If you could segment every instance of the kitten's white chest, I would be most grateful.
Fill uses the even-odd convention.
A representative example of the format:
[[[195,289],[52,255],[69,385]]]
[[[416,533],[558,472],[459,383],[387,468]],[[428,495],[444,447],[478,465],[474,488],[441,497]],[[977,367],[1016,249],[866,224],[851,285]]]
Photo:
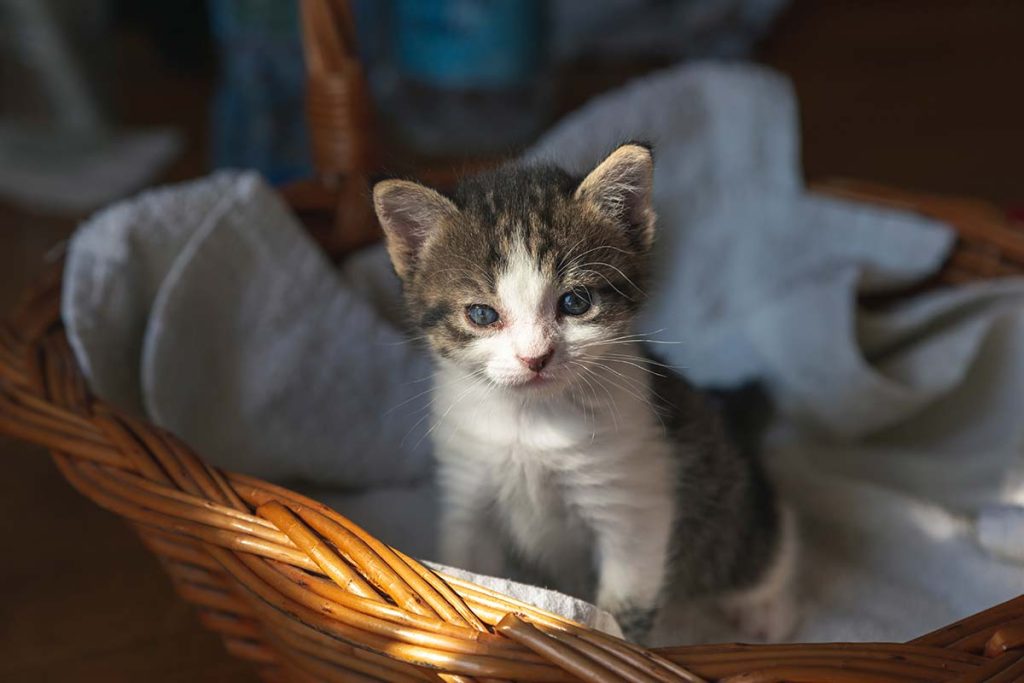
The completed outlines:
[[[532,402],[480,385],[460,390],[459,386],[441,383],[434,394],[435,431],[438,456],[442,459],[453,456],[460,459],[480,462],[496,468],[507,467],[532,472],[539,469],[553,473],[578,466],[582,454],[601,440],[607,440],[608,425],[603,424],[600,418],[566,401]]]
[[[444,477],[445,471],[470,474],[479,490],[487,499],[502,533],[509,536],[521,553],[537,564],[553,572],[562,572],[565,567],[589,565],[590,532],[571,503],[570,489],[581,465],[587,446],[594,439],[592,427],[566,407],[549,406],[543,410],[482,391],[472,396],[472,401],[445,414],[445,400],[438,400],[435,446]],[[458,395],[449,397],[442,393],[449,405]]]
[[[594,533],[593,522],[580,507],[592,510],[616,504],[624,497],[633,500],[667,499],[672,480],[667,443],[647,405],[628,397],[619,397],[614,406],[602,410],[576,404],[571,400],[531,401],[483,386],[466,385],[440,379],[435,398],[435,451],[441,466],[441,477],[459,480],[442,489],[477,492],[502,528],[512,538],[519,552],[550,572],[560,574],[591,566]]]

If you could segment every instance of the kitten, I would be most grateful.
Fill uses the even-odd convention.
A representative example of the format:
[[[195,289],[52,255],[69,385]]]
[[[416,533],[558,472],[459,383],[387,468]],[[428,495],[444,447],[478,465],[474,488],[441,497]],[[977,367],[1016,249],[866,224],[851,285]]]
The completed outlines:
[[[394,267],[403,282],[408,309],[436,357],[433,434],[443,500],[441,552],[443,562],[487,574],[502,574],[508,546],[519,560],[566,593],[596,584],[596,603],[616,616],[630,638],[644,636],[668,587],[689,597],[713,596],[755,636],[774,640],[785,635],[794,622],[790,588],[794,558],[792,533],[752,450],[728,435],[726,416],[682,379],[644,355],[640,336],[629,331],[644,298],[655,219],[651,204],[654,160],[646,145],[628,144],[619,147],[582,180],[552,166],[511,166],[464,181],[451,199],[411,181],[389,180],[375,185],[374,202]]]

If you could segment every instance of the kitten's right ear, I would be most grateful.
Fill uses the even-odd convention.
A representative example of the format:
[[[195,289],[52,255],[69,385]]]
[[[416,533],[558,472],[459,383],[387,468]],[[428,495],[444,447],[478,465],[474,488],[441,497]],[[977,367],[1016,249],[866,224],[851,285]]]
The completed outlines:
[[[458,216],[458,209],[450,200],[437,192],[415,182],[400,180],[386,180],[376,184],[373,189],[373,195],[375,211],[386,237],[387,248],[397,274],[404,280],[411,271],[427,239],[444,222]]]

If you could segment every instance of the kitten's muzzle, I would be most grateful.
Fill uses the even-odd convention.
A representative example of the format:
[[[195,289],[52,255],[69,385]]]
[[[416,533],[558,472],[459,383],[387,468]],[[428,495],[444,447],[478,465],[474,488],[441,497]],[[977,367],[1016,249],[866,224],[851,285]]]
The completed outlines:
[[[542,355],[530,357],[517,356],[518,360],[526,367],[533,372],[538,373],[542,371],[548,364],[553,356],[555,351],[554,346]]]

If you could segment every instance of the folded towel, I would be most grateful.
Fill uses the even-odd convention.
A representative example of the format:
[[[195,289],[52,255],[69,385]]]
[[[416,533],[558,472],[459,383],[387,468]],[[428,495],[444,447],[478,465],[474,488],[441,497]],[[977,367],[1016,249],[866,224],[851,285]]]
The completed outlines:
[[[696,65],[666,70],[594,101],[553,129],[528,155],[583,169],[623,139],[647,139],[655,144],[659,287],[640,329],[660,340],[683,342],[657,348],[698,382],[719,384],[760,377],[770,385],[783,413],[767,455],[773,471],[805,521],[807,557],[801,576],[806,617],[797,639],[904,639],[1024,591],[1024,568],[998,558],[1021,557],[1015,534],[1024,500],[1023,433],[1017,411],[1024,402],[1024,283],[1007,280],[936,292],[881,313],[860,310],[856,297],[917,281],[936,271],[948,252],[953,236],[945,226],[916,216],[807,194],[800,174],[795,101],[788,83],[775,73],[748,66]],[[103,212],[84,226],[72,241],[65,282],[64,315],[73,347],[98,393],[170,427],[218,465],[277,479],[304,479],[336,490],[327,501],[383,539],[431,560],[435,557],[434,505],[424,423],[430,363],[399,330],[396,283],[379,246],[349,260],[339,278],[270,190],[251,175],[222,174],[184,186],[152,192]],[[728,625],[674,604],[654,634],[658,642],[740,639]],[[551,604],[551,596],[529,587],[519,589],[527,601]]]
[[[275,193],[254,174],[222,173],[203,180],[150,192],[106,210],[89,220],[72,238],[67,265],[63,310],[70,341],[92,386],[102,397],[174,431],[219,466],[277,480],[299,479],[352,488],[414,481],[430,475],[431,467],[425,416],[430,365],[422,353],[409,353],[406,338],[369,303],[397,293],[360,274],[370,270],[387,275],[385,265],[359,258],[340,278]]]

